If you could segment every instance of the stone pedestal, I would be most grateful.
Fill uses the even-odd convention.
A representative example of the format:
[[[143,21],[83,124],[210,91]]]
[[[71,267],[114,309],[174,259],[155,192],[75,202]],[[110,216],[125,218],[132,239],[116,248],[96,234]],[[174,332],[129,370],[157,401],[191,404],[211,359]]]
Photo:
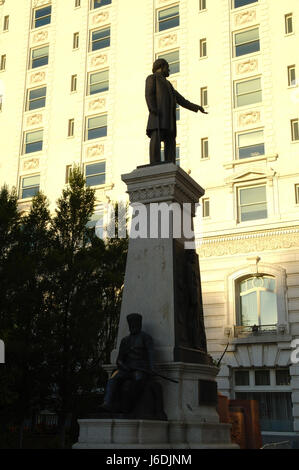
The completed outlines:
[[[126,315],[137,312],[143,315],[143,330],[153,336],[155,351],[155,368],[157,372],[179,382],[175,383],[158,378],[163,388],[164,408],[169,421],[104,419],[94,420],[79,420],[80,428],[79,442],[73,448],[153,448],[157,449],[196,448],[235,448],[230,439],[230,424],[220,424],[216,408],[217,393],[215,377],[218,371],[207,352],[203,315],[199,265],[195,250],[186,249],[185,241],[192,242],[193,218],[195,214],[195,206],[205,191],[180,168],[172,163],[141,167],[121,177],[127,186],[131,204],[136,212],[131,225],[138,223],[140,238],[130,237],[126,268],[124,289],[116,350],[112,352],[111,359],[112,364],[105,367],[108,372],[113,371],[121,339],[129,334]],[[159,210],[163,217],[156,217]],[[163,203],[159,207],[153,203]]]

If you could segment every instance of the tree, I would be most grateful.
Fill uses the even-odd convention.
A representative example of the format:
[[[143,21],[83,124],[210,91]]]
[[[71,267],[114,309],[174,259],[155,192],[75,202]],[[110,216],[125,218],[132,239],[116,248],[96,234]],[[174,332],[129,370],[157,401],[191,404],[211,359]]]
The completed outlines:
[[[5,380],[0,381],[0,405],[20,426],[20,446],[22,446],[23,428],[26,417],[30,417],[35,409],[50,407],[56,410],[59,416],[60,446],[64,448],[67,418],[76,412],[81,396],[92,391],[103,378],[102,364],[108,362],[110,353],[115,343],[119,317],[127,248],[127,239],[112,239],[105,242],[97,237],[94,230],[87,226],[94,211],[95,191],[85,185],[85,179],[78,168],[74,168],[67,186],[58,201],[55,216],[50,216],[47,198],[41,193],[34,197],[29,214],[22,217],[18,214],[16,194],[5,189],[0,192],[0,216],[3,221],[0,232],[1,254],[0,276],[5,282],[5,293],[0,312],[0,339],[2,333],[6,335],[6,353]]]
[[[49,322],[45,315],[44,302],[45,294],[45,283],[47,271],[47,260],[51,236],[49,229],[50,216],[46,197],[40,193],[33,200],[29,214],[23,217],[21,223],[15,212],[16,205],[13,211],[14,215],[13,219],[19,225],[13,240],[9,245],[6,241],[5,257],[2,274],[5,278],[6,296],[1,311],[1,327],[5,329],[6,358],[5,371],[10,394],[13,398],[8,407],[13,409],[14,418],[20,425],[20,447],[22,447],[23,431],[25,419],[32,414],[32,409],[38,405],[47,393],[48,385],[44,355],[46,343],[45,326]],[[2,204],[2,210],[5,211],[5,204]]]

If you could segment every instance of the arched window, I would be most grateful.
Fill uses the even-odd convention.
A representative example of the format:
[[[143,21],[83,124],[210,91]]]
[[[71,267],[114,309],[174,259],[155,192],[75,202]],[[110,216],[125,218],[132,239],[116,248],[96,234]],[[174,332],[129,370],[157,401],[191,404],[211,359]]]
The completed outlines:
[[[277,325],[277,302],[276,281],[274,277],[267,275],[257,275],[246,278],[240,281],[238,290],[239,296],[239,302],[238,322],[240,326],[256,326]]]

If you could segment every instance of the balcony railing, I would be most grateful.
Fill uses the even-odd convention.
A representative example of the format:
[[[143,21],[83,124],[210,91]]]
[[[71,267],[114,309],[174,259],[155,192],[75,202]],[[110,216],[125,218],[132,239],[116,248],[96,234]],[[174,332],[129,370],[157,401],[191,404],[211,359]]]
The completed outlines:
[[[272,335],[277,333],[277,324],[274,324],[270,325],[262,325],[240,326],[235,326],[234,329],[234,336],[239,338],[251,336],[258,336],[262,335],[273,334]]]

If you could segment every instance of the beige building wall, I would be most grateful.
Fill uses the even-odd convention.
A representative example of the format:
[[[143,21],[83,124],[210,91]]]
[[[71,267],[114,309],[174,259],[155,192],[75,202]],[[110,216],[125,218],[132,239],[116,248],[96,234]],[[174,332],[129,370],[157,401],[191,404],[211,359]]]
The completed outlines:
[[[291,384],[278,386],[273,382],[275,369],[290,367],[291,340],[299,337],[299,201],[294,194],[299,181],[299,139],[291,133],[291,121],[299,118],[299,82],[288,84],[288,67],[293,66],[299,78],[299,0],[259,0],[234,9],[234,0],[127,0],[112,0],[111,4],[93,9],[91,0],[81,0],[76,8],[74,0],[23,0],[17,4],[12,0],[1,0],[0,5],[0,56],[6,55],[5,69],[0,71],[0,81],[3,97],[0,115],[0,182],[19,188],[21,177],[40,174],[40,187],[50,199],[52,210],[65,182],[67,165],[106,162],[106,183],[96,187],[98,204],[124,197],[125,191],[120,175],[148,162],[148,139],[145,134],[148,113],[144,97],[145,77],[150,74],[153,60],[159,55],[179,50],[180,72],[170,76],[171,81],[181,94],[193,102],[201,104],[201,88],[208,87],[208,115],[191,113],[181,107],[177,141],[180,148],[180,164],[206,191],[205,198],[210,198],[209,214],[197,223],[203,236],[198,248],[201,266],[205,319],[209,351],[215,358],[219,358],[229,338],[230,345],[222,363],[219,381],[219,390],[234,398],[236,392],[292,393],[293,431],[299,433],[299,367],[294,365],[290,369],[292,377]],[[239,280],[257,273],[261,273],[275,277],[278,306],[277,331],[267,334],[236,336]],[[240,222],[238,195],[240,187],[266,185],[267,218]],[[236,144],[237,135],[263,129],[265,154],[238,159]],[[235,87],[238,82],[261,78],[262,101],[252,104],[236,107]],[[260,51],[234,57],[234,35],[258,27]],[[257,388],[250,380],[250,386],[237,387],[234,379],[236,370],[271,370],[271,385]],[[157,33],[157,17],[159,10],[179,5],[179,26]],[[86,123],[88,118],[107,114],[107,136],[91,140],[86,140]],[[89,96],[87,92],[89,74],[109,69],[109,90]],[[46,107],[26,111],[27,90],[47,86]],[[43,146],[42,151],[24,154],[24,136],[27,132],[43,129]],[[105,27],[111,30],[110,46],[96,51],[89,50],[92,31]],[[49,64],[34,69],[30,68],[31,49],[49,45]],[[52,4],[51,23],[37,28],[32,27],[35,10]],[[201,141],[208,137],[209,158],[202,158]],[[292,14],[292,31],[286,33],[285,16]],[[200,58],[200,42],[206,39],[207,55]],[[74,136],[68,137],[68,121],[74,118]],[[19,199],[20,208],[28,210],[30,199]],[[73,49],[73,33],[79,33],[79,48]],[[77,74],[77,89],[71,92],[71,78]],[[3,30],[6,15],[10,17],[8,30]]]

